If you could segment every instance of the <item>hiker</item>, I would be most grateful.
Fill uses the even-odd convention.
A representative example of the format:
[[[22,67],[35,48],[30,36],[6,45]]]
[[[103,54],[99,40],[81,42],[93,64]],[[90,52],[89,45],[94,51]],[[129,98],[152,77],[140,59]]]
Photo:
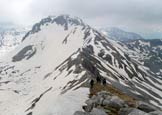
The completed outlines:
[[[101,83],[101,77],[99,76],[98,75],[96,79],[97,83]]]
[[[104,77],[102,83],[105,87],[106,83],[106,79]]]
[[[90,88],[93,88],[94,84],[94,80],[92,79],[91,78],[90,84]]]

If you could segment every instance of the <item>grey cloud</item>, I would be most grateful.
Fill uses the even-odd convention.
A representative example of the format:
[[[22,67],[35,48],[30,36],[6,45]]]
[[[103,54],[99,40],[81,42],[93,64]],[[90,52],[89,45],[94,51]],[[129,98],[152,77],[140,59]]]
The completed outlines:
[[[10,20],[11,18],[11,21],[17,22],[18,19],[20,23],[29,22],[34,23],[36,22],[42,18],[51,15],[68,14],[77,16],[83,18],[83,20],[87,23],[91,25],[96,27],[111,26],[116,26],[125,27],[132,30],[137,30],[144,31],[147,29],[157,28],[159,29],[162,24],[162,1],[160,0],[11,0],[5,0],[9,2],[7,2],[2,4],[2,6],[0,2],[0,20]],[[8,6],[13,6],[11,5],[15,2],[21,2],[19,1],[23,1],[29,4],[26,7],[26,9],[21,8],[25,11],[19,12],[17,12],[16,16],[14,16],[14,12],[9,8],[7,9]],[[28,2],[25,1],[30,1],[30,5]]]

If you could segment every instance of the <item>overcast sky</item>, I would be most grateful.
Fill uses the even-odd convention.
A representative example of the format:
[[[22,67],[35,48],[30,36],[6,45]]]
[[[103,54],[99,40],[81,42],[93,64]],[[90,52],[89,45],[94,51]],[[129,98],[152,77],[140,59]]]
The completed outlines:
[[[0,0],[0,23],[9,22],[15,23],[18,24],[29,25],[33,24],[38,21],[42,18],[46,17],[49,15],[70,14],[70,15],[77,16],[81,18],[87,23],[94,27],[107,27],[112,26],[124,28],[127,30],[134,31],[148,32],[149,31],[162,31],[162,0]]]

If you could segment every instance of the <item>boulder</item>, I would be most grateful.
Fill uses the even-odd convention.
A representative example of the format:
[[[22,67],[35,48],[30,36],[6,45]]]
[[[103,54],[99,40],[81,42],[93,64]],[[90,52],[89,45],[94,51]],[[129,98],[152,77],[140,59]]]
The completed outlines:
[[[125,101],[125,102],[128,106],[126,107],[130,106],[128,107],[137,107],[136,103],[132,101]]]
[[[97,103],[95,102],[98,100],[96,100],[89,99],[84,102],[89,106],[92,106]]]
[[[162,111],[152,111],[154,112],[150,112],[149,115],[162,115]]]
[[[86,105],[82,106],[82,107],[85,112],[91,112],[92,108],[93,110],[93,105]]]
[[[109,99],[110,98],[103,100],[103,105],[108,106],[109,106],[119,109],[123,107],[125,107],[126,104],[125,103],[123,100],[116,96],[113,96]]]
[[[108,92],[104,91],[100,91],[102,92],[98,92],[97,95],[98,96],[100,96],[104,98],[104,99],[108,96],[112,96],[112,94]]]
[[[103,99],[102,105],[107,106],[111,105],[110,104],[110,100],[109,99],[105,99],[104,101]]]
[[[145,112],[138,109],[134,109],[127,115],[149,115],[149,114]]]
[[[135,108],[121,108],[118,114],[119,115],[127,115]]]
[[[123,108],[121,109],[120,110],[118,114],[119,115],[150,115],[142,111],[135,108]]]
[[[123,100],[116,96],[111,96],[113,97],[109,100],[112,102],[120,106],[120,107],[124,107],[125,103]]]
[[[143,111],[148,113],[153,111],[157,111],[158,109],[155,107],[147,103],[140,101],[139,101],[137,105],[137,108]]]
[[[86,102],[87,106],[92,107],[90,108],[96,107],[99,102],[99,100],[95,99],[96,100],[94,100],[90,99],[86,100],[85,104]]]
[[[90,112],[90,115],[108,115],[104,110],[96,108],[92,108],[94,109]]]
[[[94,98],[91,98],[97,103],[95,104],[101,105],[103,101],[104,98],[100,95],[98,95]]]
[[[94,108],[95,107],[98,105],[102,105],[104,98],[100,95],[98,96],[94,96],[90,99],[86,100],[85,104],[86,102],[86,104],[91,106],[92,104]]]
[[[107,96],[103,101],[102,99],[102,105],[107,106],[109,105],[110,101],[110,100],[112,97],[111,96]]]

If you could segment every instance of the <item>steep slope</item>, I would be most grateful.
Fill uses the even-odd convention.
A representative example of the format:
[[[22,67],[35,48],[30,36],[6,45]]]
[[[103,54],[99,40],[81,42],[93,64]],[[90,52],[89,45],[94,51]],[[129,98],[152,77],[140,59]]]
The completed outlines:
[[[28,32],[23,39],[21,44],[13,51],[4,58],[0,60],[1,61],[0,68],[1,68],[0,75],[1,79],[0,80],[0,115],[53,115],[72,115],[77,110],[81,110],[81,106],[88,97],[89,80],[97,77],[106,78],[108,82],[122,91],[139,99],[144,100],[159,107],[162,106],[161,96],[162,92],[161,86],[162,84],[162,80],[151,73],[148,69],[132,60],[128,55],[124,53],[123,49],[116,41],[109,40],[96,30],[85,24],[78,18],[64,15],[46,18],[34,25],[32,30]]]
[[[104,28],[99,30],[104,34],[109,37],[109,39],[120,41],[123,42],[121,41],[125,41],[134,40],[143,39],[140,35],[132,32],[127,32],[118,28],[113,27],[111,28]]]

